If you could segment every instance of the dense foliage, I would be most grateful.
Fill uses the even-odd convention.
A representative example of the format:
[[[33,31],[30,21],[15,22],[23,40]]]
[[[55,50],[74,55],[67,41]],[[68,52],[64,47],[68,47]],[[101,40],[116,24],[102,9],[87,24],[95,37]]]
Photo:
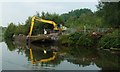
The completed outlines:
[[[118,30],[116,30],[111,33],[109,33],[105,35],[101,38],[99,42],[99,46],[102,48],[120,48],[120,36],[119,38],[120,34],[120,30],[116,29]]]
[[[95,45],[94,41],[95,42],[93,38],[90,34],[82,33],[75,32],[75,33],[68,35],[62,35],[59,40],[60,40],[61,44],[68,45],[74,45],[87,46],[94,46]]]
[[[119,20],[120,16],[120,2],[99,2],[98,6],[97,4],[98,11],[96,11],[97,16],[102,17],[104,20],[104,24],[108,25],[109,26],[116,27],[114,28],[119,28],[120,26],[120,18]]]
[[[97,8],[98,10],[94,13],[90,11],[92,10],[85,9],[84,13],[80,14],[79,12],[79,16],[75,16],[78,15],[76,12],[76,11],[80,11],[81,10],[77,10],[67,13],[69,14],[62,14],[65,15],[65,19],[63,20],[67,21],[65,23],[66,26],[78,29],[84,29],[85,26],[86,28],[87,29],[92,30],[97,33],[97,32],[98,31],[93,28],[99,29],[98,36],[100,36],[100,38],[96,39],[95,38],[91,38],[89,32],[88,34],[84,34],[84,33],[81,35],[74,33],[74,36],[73,34],[71,38],[71,35],[61,36],[60,40],[62,44],[72,44],[86,46],[92,46],[97,45],[98,47],[105,48],[120,48],[120,28],[119,30],[120,26],[119,18],[120,14],[120,2],[99,2],[98,6],[97,4]],[[101,28],[106,28],[106,30],[105,30]],[[74,14],[75,13],[77,14]]]
[[[72,11],[68,13],[63,14],[61,15],[63,19],[63,21],[64,21],[66,26],[69,27],[74,28],[78,27],[76,28],[83,28],[84,26],[91,27],[101,26],[102,22],[102,19],[101,18],[96,16],[90,9],[79,9]]]
[[[10,23],[6,30],[4,36],[5,34],[5,39],[11,39],[15,33],[16,29],[16,25],[12,23]]]
[[[76,45],[89,46],[93,46],[97,44],[95,43],[99,43],[99,47],[103,47],[102,46],[106,48],[113,47],[119,48],[120,44],[120,43],[117,37],[119,37],[118,33],[120,32],[119,27],[120,29],[120,19],[119,21],[120,13],[120,2],[99,2],[99,4],[97,6],[97,11],[95,12],[93,12],[89,9],[83,8],[85,9],[79,9],[73,10],[67,13],[61,14],[61,15],[54,13],[53,14],[42,12],[40,16],[39,12],[37,12],[35,16],[41,18],[46,19],[44,20],[49,20],[53,21],[57,24],[62,24],[70,28],[76,29],[77,32],[74,33],[74,32],[68,35],[64,35],[60,37],[60,40],[62,44],[72,45],[72,44]],[[5,38],[12,38],[14,34],[15,35],[21,34],[28,35],[31,23],[32,16],[29,16],[27,20],[26,20],[24,24],[20,24],[20,22],[18,25],[11,23],[9,25],[5,33]],[[35,21],[35,26],[34,24],[32,35],[35,35],[43,33],[43,28],[53,30],[53,25],[44,23],[43,22]],[[97,39],[97,38],[98,37],[94,38],[90,35],[94,32],[98,34],[99,35],[103,37],[101,39],[101,37]],[[109,32],[110,29],[113,29],[110,32],[112,32],[113,33],[109,33]],[[101,28],[107,28],[108,30],[105,30]],[[112,36],[114,37],[111,37]],[[113,42],[115,43],[112,43]]]
[[[78,10],[73,10],[68,13],[67,13],[60,15],[53,13],[55,14],[51,14],[47,12],[48,13],[42,12],[41,15],[37,12],[38,13],[34,16],[41,18],[46,19],[44,20],[49,20],[53,21],[57,24],[61,24],[67,26],[69,28],[73,28],[82,29],[86,26],[88,28],[90,28],[94,26],[97,27],[95,26],[99,26],[103,23],[101,21],[103,20],[99,17],[95,16],[95,14],[89,9],[76,9]],[[6,36],[6,39],[8,35],[8,38],[12,37],[13,34],[17,35],[20,34],[28,35],[30,28],[32,16],[29,16],[27,20],[26,20],[24,25],[23,23],[21,24],[19,23],[18,25],[11,23],[13,24],[10,23],[6,32],[10,30],[8,29],[12,29],[10,31],[15,30],[11,33],[5,33],[8,34],[4,36]],[[53,30],[53,25],[44,23],[43,22],[35,21],[35,25],[34,25],[32,34],[34,35],[43,33],[43,29],[46,28],[44,29],[49,29]],[[11,28],[13,27],[10,27],[14,25],[14,29]],[[9,35],[10,34],[12,35]]]

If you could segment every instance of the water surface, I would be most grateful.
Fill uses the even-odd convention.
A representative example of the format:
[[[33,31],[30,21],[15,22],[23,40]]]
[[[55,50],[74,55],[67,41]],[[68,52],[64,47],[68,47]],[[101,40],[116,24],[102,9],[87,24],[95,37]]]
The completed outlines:
[[[2,46],[2,70],[112,70],[110,69],[115,70],[119,69],[118,60],[118,55],[110,53],[110,52],[102,50],[98,50],[94,48],[90,48],[74,47],[66,47],[59,45],[49,45],[31,44],[27,45],[18,41],[16,42],[8,41],[5,43],[6,42],[2,42],[0,43]]]

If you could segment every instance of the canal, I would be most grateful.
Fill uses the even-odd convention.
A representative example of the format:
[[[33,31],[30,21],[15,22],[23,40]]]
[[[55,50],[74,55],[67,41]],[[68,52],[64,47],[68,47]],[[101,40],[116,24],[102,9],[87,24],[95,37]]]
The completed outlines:
[[[66,47],[61,45],[51,44],[32,44],[26,45],[26,43],[24,43],[17,41],[13,42],[11,41],[7,41],[5,42],[1,42],[0,45],[2,45],[2,70],[117,70],[119,69],[119,65],[118,60],[119,62],[119,58],[118,54],[114,54],[108,51],[102,50],[98,50],[97,48],[93,48],[77,47]]]

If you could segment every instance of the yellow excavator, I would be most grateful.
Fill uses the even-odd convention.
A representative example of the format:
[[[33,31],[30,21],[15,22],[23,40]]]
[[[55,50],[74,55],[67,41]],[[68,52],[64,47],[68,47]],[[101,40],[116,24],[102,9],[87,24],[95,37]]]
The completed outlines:
[[[34,27],[35,20],[46,23],[52,24],[54,27],[54,29],[52,30],[59,31],[65,31],[67,29],[64,25],[63,27],[61,24],[59,28],[56,23],[53,21],[47,20],[40,18],[39,18],[35,16],[32,17],[32,18],[30,30],[29,35],[30,37],[32,35],[33,25]]]

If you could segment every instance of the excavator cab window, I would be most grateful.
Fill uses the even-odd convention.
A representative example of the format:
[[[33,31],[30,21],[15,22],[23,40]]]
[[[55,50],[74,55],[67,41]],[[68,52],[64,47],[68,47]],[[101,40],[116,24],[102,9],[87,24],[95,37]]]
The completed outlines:
[[[62,28],[62,24],[58,24],[57,26],[58,28]]]

